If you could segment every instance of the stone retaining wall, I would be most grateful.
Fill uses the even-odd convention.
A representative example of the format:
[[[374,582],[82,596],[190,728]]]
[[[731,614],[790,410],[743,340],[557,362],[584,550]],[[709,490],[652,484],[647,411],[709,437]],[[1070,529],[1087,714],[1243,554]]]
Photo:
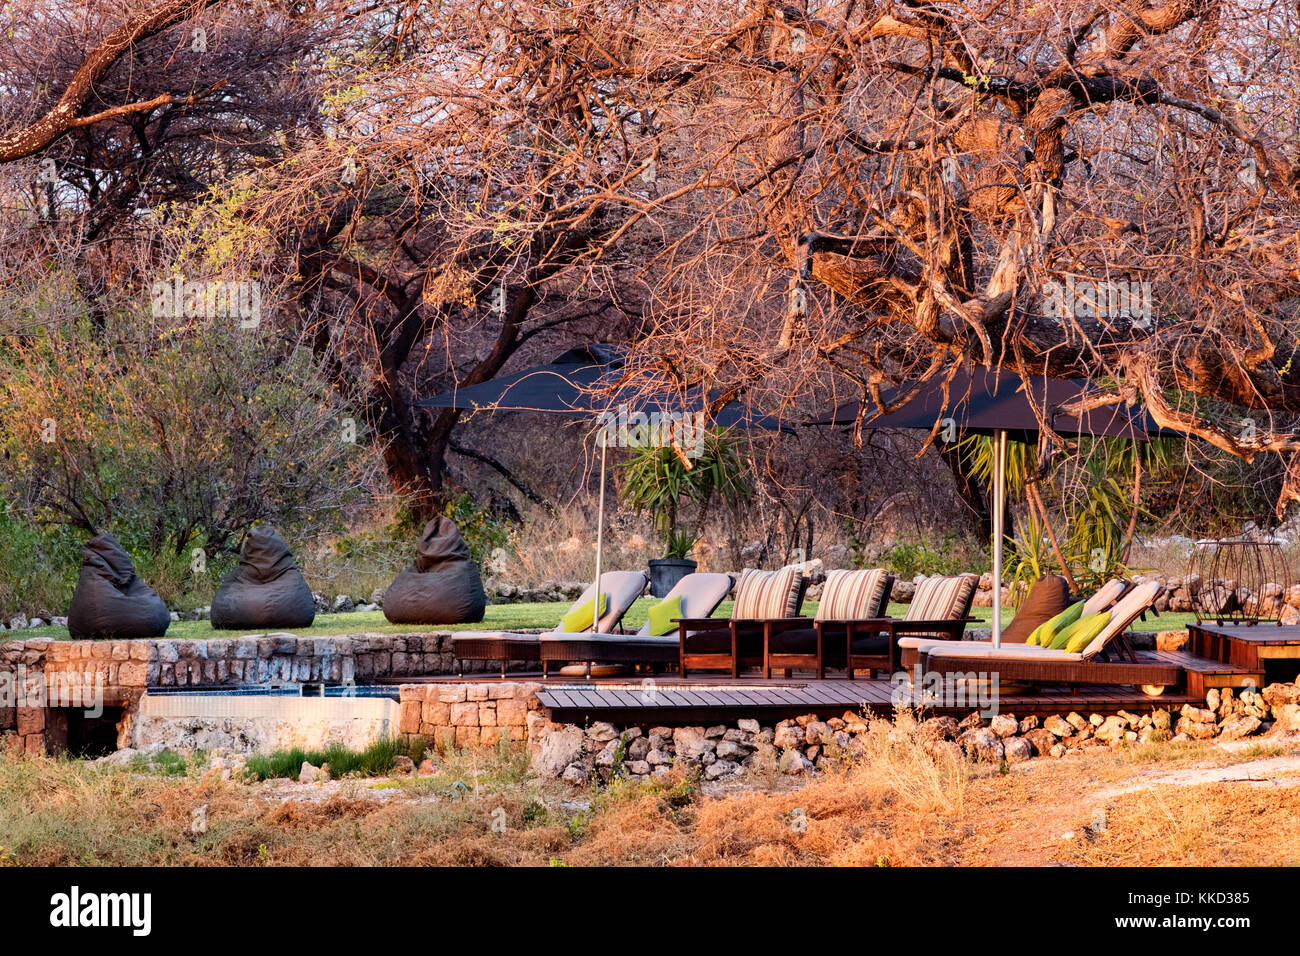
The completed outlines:
[[[518,743],[542,737],[548,723],[536,693],[543,687],[540,683],[504,681],[479,683],[451,683],[404,685],[400,688],[400,713],[398,731],[404,741],[409,743],[418,737],[440,752],[484,746],[497,746],[502,740]]]
[[[452,673],[451,631],[438,631],[407,635],[363,634],[333,637],[301,637],[284,632],[200,640],[57,641],[47,638],[0,643],[0,733],[7,747],[37,752],[56,751],[67,745],[61,710],[98,701],[107,706],[127,708],[127,718],[119,729],[119,740],[129,739],[130,712],[148,687],[230,686],[287,683],[368,683],[380,679]],[[492,670],[489,662],[465,667],[470,672]]]

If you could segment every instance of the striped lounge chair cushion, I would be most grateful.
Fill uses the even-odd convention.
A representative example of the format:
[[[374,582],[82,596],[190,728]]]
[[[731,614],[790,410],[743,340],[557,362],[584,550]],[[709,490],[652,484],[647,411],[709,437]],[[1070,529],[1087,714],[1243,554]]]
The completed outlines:
[[[865,570],[833,570],[828,572],[815,616],[817,620],[860,620],[874,617],[881,613],[882,604],[886,598],[884,591],[888,582],[888,572],[883,569]]]
[[[765,619],[794,617],[797,612],[802,583],[802,573],[794,568],[783,568],[775,571],[744,570],[737,586],[733,617],[737,619]]]
[[[979,578],[973,575],[963,575],[955,577],[935,577],[929,578],[917,585],[913,599],[904,617],[908,621],[951,620],[966,616],[969,610]]]

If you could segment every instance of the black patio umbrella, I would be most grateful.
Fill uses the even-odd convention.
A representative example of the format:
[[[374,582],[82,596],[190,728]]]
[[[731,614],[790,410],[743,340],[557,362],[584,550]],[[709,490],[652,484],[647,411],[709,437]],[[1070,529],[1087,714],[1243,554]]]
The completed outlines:
[[[930,430],[948,418],[958,431],[991,435],[1003,431],[1021,439],[1038,434],[1042,420],[1060,434],[1097,437],[1106,436],[1142,440],[1151,435],[1167,437],[1177,434],[1160,428],[1144,411],[1119,404],[1092,409],[1073,417],[1062,409],[1088,395],[1091,387],[1084,380],[1035,377],[1025,379],[1012,371],[979,367],[959,370],[945,388],[942,374],[921,385],[885,390],[881,398],[890,405],[902,395],[916,391],[906,404],[890,413],[864,419],[863,426],[875,429],[912,428]],[[853,401],[839,405],[831,414],[817,420],[812,424],[846,424],[855,422],[861,402]]]
[[[958,371],[946,385],[942,374],[918,386],[888,390],[881,396],[887,405],[914,390],[915,394],[895,411],[864,419],[863,427],[887,429],[906,428],[929,430],[951,426],[955,431],[993,435],[995,446],[993,485],[994,550],[993,555],[993,644],[1000,647],[1001,627],[1000,616],[1006,443],[1009,433],[1022,441],[1039,433],[1043,421],[1059,434],[1144,440],[1149,436],[1169,437],[1178,434],[1161,428],[1144,411],[1119,404],[1100,407],[1075,416],[1062,410],[1086,396],[1090,389],[1087,381],[1044,377],[1023,378],[1010,370],[977,367]],[[861,403],[856,401],[842,405],[812,424],[844,424],[856,422]]]
[[[634,380],[619,384],[626,371],[626,349],[605,344],[592,344],[569,350],[551,362],[421,400],[417,406],[478,411],[521,411],[600,420],[604,425],[598,432],[601,451],[601,469],[596,552],[595,620],[599,619],[599,586],[602,556],[606,454],[610,435],[643,426],[652,427],[676,427],[679,433],[703,437],[686,418],[704,414],[707,393],[698,387],[680,391],[648,391]],[[791,431],[774,418],[754,414],[741,404],[733,402],[724,406],[710,422],[716,426],[754,428],[769,431]]]

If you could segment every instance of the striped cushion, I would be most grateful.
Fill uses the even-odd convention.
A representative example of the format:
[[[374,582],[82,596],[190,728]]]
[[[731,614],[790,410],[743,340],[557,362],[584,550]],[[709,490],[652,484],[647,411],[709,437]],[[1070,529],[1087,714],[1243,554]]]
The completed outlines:
[[[951,620],[967,616],[978,580],[975,575],[962,575],[955,577],[931,577],[918,584],[913,598],[904,617],[907,621]]]
[[[803,573],[793,568],[783,568],[775,571],[744,570],[737,586],[733,617],[737,619],[764,619],[793,617],[797,613]]]
[[[817,620],[860,620],[873,617],[879,613],[889,572],[883,569],[866,570],[833,570],[828,572],[815,616]]]

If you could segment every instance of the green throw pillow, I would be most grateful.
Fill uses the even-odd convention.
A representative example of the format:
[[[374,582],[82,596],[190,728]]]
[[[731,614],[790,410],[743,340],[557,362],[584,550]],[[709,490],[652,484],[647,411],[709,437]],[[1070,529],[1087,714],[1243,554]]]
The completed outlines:
[[[1074,624],[1067,628],[1065,633],[1066,641],[1063,649],[1071,653],[1080,653],[1109,623],[1111,616],[1110,611],[1103,611],[1084,616]]]
[[[681,595],[664,600],[650,607],[648,611],[649,635],[654,636],[665,635],[677,631],[677,625],[673,623],[673,618],[682,618],[681,607]]]
[[[1047,647],[1051,646],[1054,639],[1060,631],[1076,622],[1080,617],[1084,601],[1079,601],[1042,624],[1032,632],[1025,644]]]
[[[594,608],[592,600],[588,600],[562,617],[562,630],[566,632],[575,633],[594,630]],[[604,615],[608,609],[609,603],[609,595],[603,592],[600,596],[600,615]]]

